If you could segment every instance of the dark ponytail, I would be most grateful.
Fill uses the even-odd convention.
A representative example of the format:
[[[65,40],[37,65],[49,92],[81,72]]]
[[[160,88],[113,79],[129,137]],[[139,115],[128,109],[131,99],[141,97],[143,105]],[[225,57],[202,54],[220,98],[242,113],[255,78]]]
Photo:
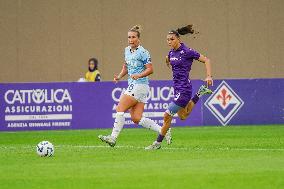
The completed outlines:
[[[193,25],[192,24],[190,25],[188,25],[184,27],[178,28],[177,31],[180,35],[193,34],[194,34],[195,30],[194,32]]]
[[[193,28],[193,25],[191,24],[186,26],[176,29],[178,30],[172,30],[168,33],[171,34],[173,34],[177,36],[178,37],[180,37],[180,35],[193,34],[197,34],[200,32],[196,32]]]

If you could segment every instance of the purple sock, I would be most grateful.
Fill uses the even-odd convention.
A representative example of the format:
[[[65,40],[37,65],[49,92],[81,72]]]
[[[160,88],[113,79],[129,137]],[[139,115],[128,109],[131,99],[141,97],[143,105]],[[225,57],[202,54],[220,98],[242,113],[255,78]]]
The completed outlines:
[[[191,99],[195,105],[198,101],[199,99],[199,98],[197,94],[196,93],[192,99]]]
[[[162,142],[164,138],[164,136],[160,134],[159,134],[156,141],[158,142]]]

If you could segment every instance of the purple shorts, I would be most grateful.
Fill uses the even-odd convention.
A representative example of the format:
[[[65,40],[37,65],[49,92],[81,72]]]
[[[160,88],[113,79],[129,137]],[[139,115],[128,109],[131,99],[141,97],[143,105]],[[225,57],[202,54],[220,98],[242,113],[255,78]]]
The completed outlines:
[[[175,104],[179,106],[185,108],[183,107],[187,107],[186,106],[191,99],[192,93],[191,91],[187,92],[179,92],[175,93],[175,97],[173,101]]]

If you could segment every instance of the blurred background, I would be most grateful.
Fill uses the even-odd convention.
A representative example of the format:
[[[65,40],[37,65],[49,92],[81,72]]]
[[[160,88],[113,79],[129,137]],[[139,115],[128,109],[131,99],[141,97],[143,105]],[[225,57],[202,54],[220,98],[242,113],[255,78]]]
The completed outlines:
[[[165,80],[171,79],[171,72],[164,64],[164,59],[169,49],[166,42],[166,35],[169,30],[192,23],[200,33],[195,39],[191,36],[183,36],[182,40],[189,46],[210,58],[213,66],[213,75],[214,79],[231,78],[279,78],[284,77],[284,40],[283,36],[284,30],[284,0],[278,0],[178,0],[71,0],[0,0],[0,82],[40,82],[63,81],[75,81],[87,71],[87,62],[90,57],[96,57],[99,61],[99,68],[103,81],[112,80],[114,74],[119,72],[124,61],[124,49],[127,45],[127,32],[133,25],[138,24],[142,25],[143,29],[141,38],[143,46],[150,51],[154,68],[154,74],[150,77],[154,79]],[[203,79],[205,75],[204,65],[194,62],[191,79]]]

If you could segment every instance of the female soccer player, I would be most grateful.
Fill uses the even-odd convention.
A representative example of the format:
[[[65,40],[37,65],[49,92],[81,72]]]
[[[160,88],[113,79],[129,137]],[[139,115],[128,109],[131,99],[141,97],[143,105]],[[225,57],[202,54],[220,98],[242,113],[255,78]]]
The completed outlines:
[[[116,108],[117,113],[116,114],[114,125],[111,135],[105,136],[99,134],[99,138],[104,142],[108,143],[112,147],[114,147],[117,139],[123,127],[125,120],[124,114],[128,109],[130,112],[132,121],[135,123],[159,133],[161,132],[161,127],[152,120],[148,118],[143,117],[142,114],[144,110],[144,104],[147,103],[147,96],[149,91],[149,87],[148,76],[153,73],[153,69],[149,52],[140,45],[141,26],[136,25],[128,31],[128,42],[129,46],[125,48],[125,62],[120,73],[114,76],[114,81],[117,82],[127,74],[129,75],[128,80],[128,87],[124,94],[121,97],[118,105]],[[166,140],[170,143],[171,137],[169,131],[166,136]]]
[[[168,33],[167,38],[168,44],[171,48],[166,59],[166,64],[172,67],[175,96],[175,98],[170,104],[164,115],[164,121],[163,126],[161,132],[158,136],[156,141],[151,145],[145,148],[147,150],[153,150],[161,148],[161,143],[165,136],[171,125],[172,117],[177,113],[182,120],[186,119],[191,112],[194,106],[198,101],[201,96],[205,94],[210,94],[213,92],[207,87],[213,85],[213,82],[211,74],[211,66],[210,61],[207,57],[188,47],[180,41],[180,35],[184,35],[189,33],[193,35],[194,31],[191,24],[187,26],[180,28],[176,30],[172,30]],[[202,85],[197,93],[191,100],[192,90],[192,86],[191,82],[189,78],[189,74],[193,60],[197,60],[205,64],[207,75],[206,80],[207,86]]]

